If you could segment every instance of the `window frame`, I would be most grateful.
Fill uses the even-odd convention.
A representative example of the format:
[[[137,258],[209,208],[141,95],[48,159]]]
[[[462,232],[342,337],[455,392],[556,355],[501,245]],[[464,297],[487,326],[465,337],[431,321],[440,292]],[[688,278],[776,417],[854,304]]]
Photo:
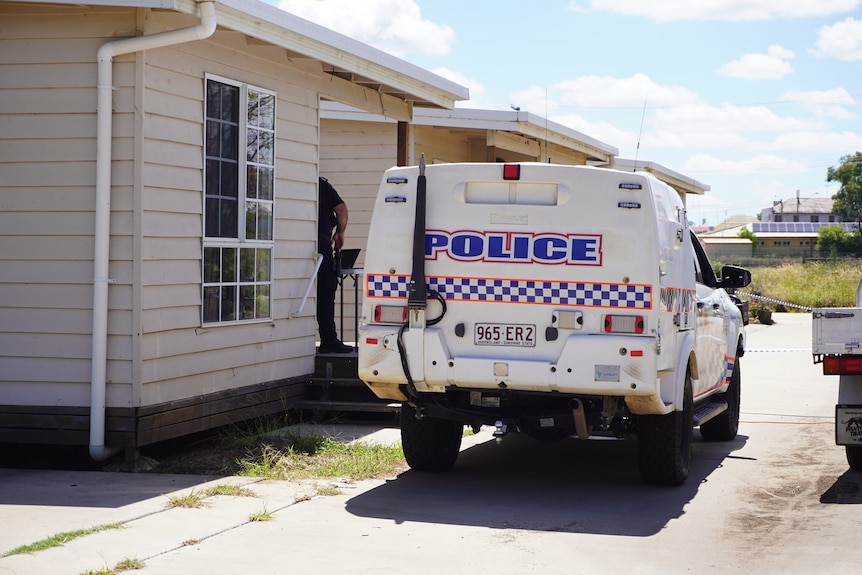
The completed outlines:
[[[207,73],[204,80],[202,228],[200,325],[210,327],[251,323],[272,323],[275,198],[274,194],[277,135],[277,93],[251,84]],[[211,194],[208,167],[212,161],[230,163],[231,158],[223,156],[221,145],[217,156],[210,155],[209,145],[213,143],[209,130],[209,121],[214,118],[224,123],[224,117],[209,116],[208,104],[211,81],[239,89],[238,98],[236,132],[236,187],[235,230],[228,224],[230,236],[207,236],[208,202],[230,197],[223,194]],[[272,113],[265,118],[265,125],[250,125],[251,105],[250,93],[272,98]],[[259,145],[261,134],[266,134],[266,161],[249,160],[251,145]],[[250,168],[256,170],[254,196],[248,188]],[[260,173],[268,171],[269,184],[262,194]],[[225,214],[220,208],[218,230],[222,230],[221,219]],[[232,309],[225,310],[226,303],[232,303]],[[261,145],[255,152],[259,153],[265,148]],[[217,185],[222,186],[221,174]],[[253,223],[249,220],[253,213]]]

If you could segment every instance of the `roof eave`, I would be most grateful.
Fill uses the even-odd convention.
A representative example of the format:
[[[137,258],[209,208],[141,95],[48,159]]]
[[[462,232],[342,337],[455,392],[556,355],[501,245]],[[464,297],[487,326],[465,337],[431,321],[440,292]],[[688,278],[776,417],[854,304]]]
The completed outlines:
[[[469,99],[469,90],[464,87],[377,49],[267,4],[254,0],[217,0],[216,11],[220,25],[249,35],[271,44],[281,47],[386,85],[404,93],[403,98],[417,106],[434,106],[451,109],[457,101]],[[177,0],[177,5],[186,7],[184,11],[194,11],[196,2],[192,0]]]

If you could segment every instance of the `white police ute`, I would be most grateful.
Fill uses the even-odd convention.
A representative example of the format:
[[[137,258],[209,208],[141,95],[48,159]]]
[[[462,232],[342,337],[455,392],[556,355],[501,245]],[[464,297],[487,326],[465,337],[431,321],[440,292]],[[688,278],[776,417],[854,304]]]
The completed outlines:
[[[458,458],[463,428],[493,425],[498,438],[517,431],[541,440],[638,436],[639,468],[645,482],[680,485],[688,475],[694,426],[710,440],[730,440],[736,437],[739,415],[740,381],[739,361],[744,345],[744,317],[725,289],[745,287],[750,281],[749,271],[726,265],[718,278],[696,237],[690,232],[679,193],[649,174],[589,167],[530,163],[467,163],[424,166],[424,158],[419,166],[393,168],[384,173],[374,208],[365,258],[365,285],[358,339],[360,377],[379,398],[400,401],[402,445],[407,462],[414,470],[439,471],[451,468]]]

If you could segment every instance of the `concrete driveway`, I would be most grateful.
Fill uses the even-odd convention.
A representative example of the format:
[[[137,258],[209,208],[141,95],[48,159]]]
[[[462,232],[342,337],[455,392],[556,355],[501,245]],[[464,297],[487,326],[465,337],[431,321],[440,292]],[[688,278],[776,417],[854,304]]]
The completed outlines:
[[[336,482],[340,495],[315,496],[315,485],[282,481],[118,473],[0,470],[0,553],[60,532],[123,520],[125,528],[86,536],[49,551],[0,558],[0,574],[80,573],[112,566],[129,557],[143,561],[145,574],[309,573],[454,574],[477,572],[563,574],[650,573],[851,573],[862,567],[859,518],[862,511],[862,473],[848,471],[842,448],[834,446],[833,417],[838,378],[823,376],[811,360],[811,314],[775,314],[776,324],[749,326],[748,351],[742,361],[742,411],[739,437],[729,443],[707,443],[696,434],[691,474],[685,486],[674,488],[642,485],[637,471],[636,440],[541,443],[513,434],[497,444],[486,431],[468,440],[453,471],[442,474],[403,473],[396,477],[350,484]],[[167,497],[228,481],[247,485],[255,497],[213,496],[202,509],[166,509]],[[397,429],[331,430],[385,441],[397,439]],[[253,522],[249,516],[265,510],[274,516],[269,522]]]

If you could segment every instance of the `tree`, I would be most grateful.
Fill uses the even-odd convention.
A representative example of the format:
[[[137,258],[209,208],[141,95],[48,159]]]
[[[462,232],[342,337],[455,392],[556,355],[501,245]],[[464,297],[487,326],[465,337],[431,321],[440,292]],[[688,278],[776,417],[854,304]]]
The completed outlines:
[[[833,258],[844,252],[849,242],[850,234],[844,228],[837,226],[825,226],[818,229],[818,238],[816,248],[819,254]]]
[[[862,222],[862,152],[857,152],[853,155],[848,155],[841,158],[841,165],[837,167],[828,167],[826,182],[836,181],[840,183],[840,187],[834,197],[833,213],[840,216],[846,221]],[[862,229],[862,223],[859,228]]]
[[[862,251],[862,233],[860,230],[848,231],[839,226],[823,226],[818,231],[818,239],[816,245],[817,252],[822,256],[835,257],[859,256]]]
[[[752,245],[752,252],[753,254],[757,252],[757,240],[756,236],[747,226],[743,226],[737,234],[737,237],[741,239],[746,239],[750,241]]]

